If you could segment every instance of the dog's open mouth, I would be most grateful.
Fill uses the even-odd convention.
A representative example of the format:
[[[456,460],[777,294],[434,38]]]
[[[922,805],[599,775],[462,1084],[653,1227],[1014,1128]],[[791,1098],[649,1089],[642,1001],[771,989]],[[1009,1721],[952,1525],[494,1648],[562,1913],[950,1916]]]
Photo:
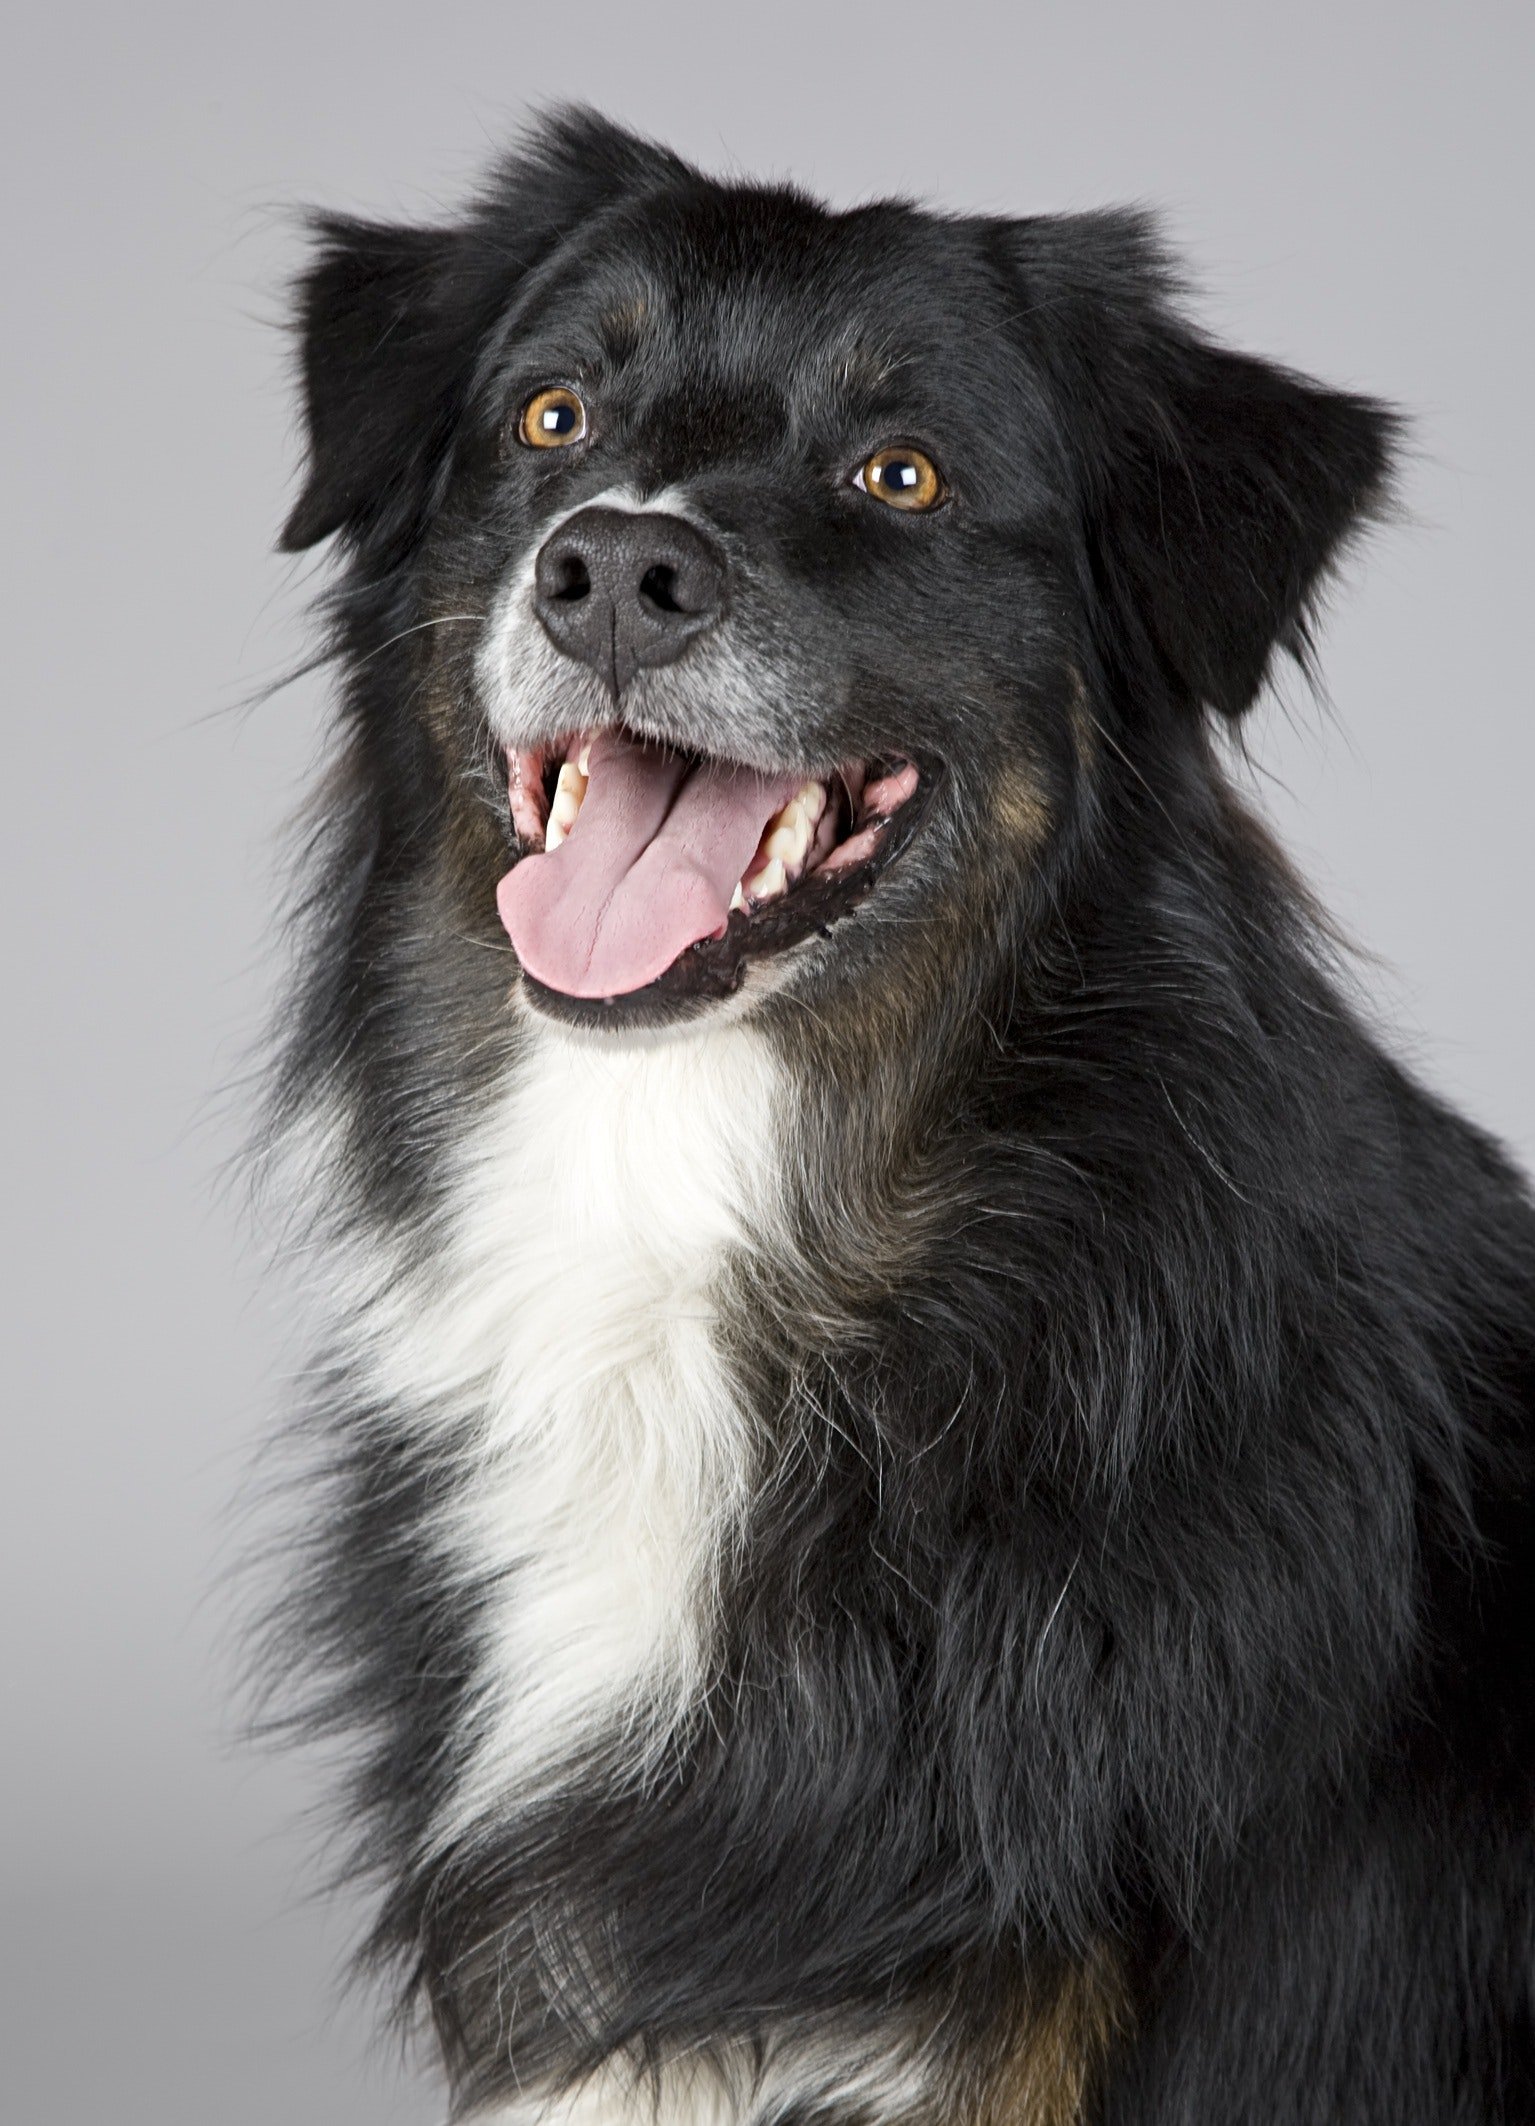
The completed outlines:
[[[536,995],[605,1005],[717,997],[737,988],[750,955],[777,951],[829,926],[858,903],[915,830],[934,776],[914,761],[898,757],[846,763],[827,778],[763,771],[714,757],[671,750],[613,728],[578,734],[548,749],[507,753],[511,824],[523,853],[497,889],[500,916]]]

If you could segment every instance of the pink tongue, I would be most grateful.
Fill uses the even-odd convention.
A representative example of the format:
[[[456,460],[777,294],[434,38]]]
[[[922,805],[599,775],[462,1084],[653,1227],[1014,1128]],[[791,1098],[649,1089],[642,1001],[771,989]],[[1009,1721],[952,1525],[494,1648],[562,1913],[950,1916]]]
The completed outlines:
[[[496,895],[499,914],[525,969],[544,985],[578,998],[624,995],[653,981],[693,942],[722,933],[735,887],[745,871],[769,818],[794,794],[801,778],[706,762],[695,766],[664,750],[604,732],[591,745],[589,785],[576,823],[555,852],[523,857],[501,881]]]

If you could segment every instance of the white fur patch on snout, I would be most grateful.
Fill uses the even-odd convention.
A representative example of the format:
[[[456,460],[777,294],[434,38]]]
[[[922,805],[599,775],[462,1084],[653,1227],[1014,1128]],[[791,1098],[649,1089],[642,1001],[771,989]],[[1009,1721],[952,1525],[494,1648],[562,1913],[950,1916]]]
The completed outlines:
[[[680,489],[669,488],[644,496],[626,485],[607,488],[556,515],[508,568],[495,595],[475,660],[476,689],[493,732],[502,745],[519,745],[539,726],[540,712],[572,682],[572,662],[556,648],[538,618],[534,603],[535,572],[542,547],[572,518],[590,508],[678,516],[704,531],[710,529]]]

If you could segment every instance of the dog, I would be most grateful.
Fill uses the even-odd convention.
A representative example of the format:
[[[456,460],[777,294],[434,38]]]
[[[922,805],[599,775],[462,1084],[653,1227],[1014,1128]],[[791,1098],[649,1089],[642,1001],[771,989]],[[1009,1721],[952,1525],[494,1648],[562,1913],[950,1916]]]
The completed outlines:
[[[1332,2126],[1480,2126],[1535,2118],[1531,1528],[1535,1214],[1511,1162],[1386,1055],[1351,1005],[1332,932],[1229,776],[1230,736],[1283,656],[1310,667],[1316,602],[1357,535],[1389,510],[1402,422],[1390,408],[1217,345],[1189,321],[1178,269],[1142,212],[955,218],[894,201],[834,213],[788,186],[716,181],[599,115],[567,108],[542,117],[458,218],[418,227],[320,215],[296,296],[307,461],[282,546],[333,545],[324,642],[340,683],[271,1113],[324,1264],[325,1349],[301,1420],[320,1464],[278,1655],[302,1726],[350,1738],[346,1865],[374,1896],[367,1963],[436,2038],[454,2117],[578,2126]]]

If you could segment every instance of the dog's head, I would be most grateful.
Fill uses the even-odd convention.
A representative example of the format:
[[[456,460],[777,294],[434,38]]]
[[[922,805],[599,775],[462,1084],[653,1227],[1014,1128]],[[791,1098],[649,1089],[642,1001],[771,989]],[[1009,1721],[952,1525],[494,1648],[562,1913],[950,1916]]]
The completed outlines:
[[[1083,847],[1106,782],[1197,746],[1204,712],[1235,718],[1257,694],[1276,648],[1301,649],[1315,586],[1386,478],[1391,419],[1379,407],[1211,345],[1180,316],[1168,264],[1138,215],[949,220],[894,203],[831,214],[793,190],[711,182],[668,154],[587,115],[548,122],[458,224],[413,229],[326,218],[301,300],[310,464],[283,540],[293,550],[337,534],[350,553],[344,632],[352,653],[398,673],[359,713],[409,719],[412,730],[365,733],[391,815],[417,837],[456,833],[464,920],[493,928],[496,905],[537,1010],[604,1029],[872,995],[912,951],[1005,956],[1042,880]]]

